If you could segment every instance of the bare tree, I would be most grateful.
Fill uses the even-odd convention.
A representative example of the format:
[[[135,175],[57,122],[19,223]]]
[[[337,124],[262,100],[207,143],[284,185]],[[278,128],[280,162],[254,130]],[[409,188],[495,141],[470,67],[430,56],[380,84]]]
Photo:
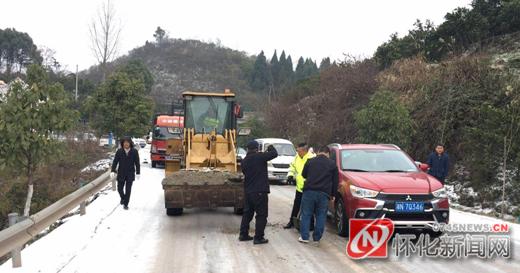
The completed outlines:
[[[40,46],[40,51],[42,58],[42,66],[46,69],[50,70],[57,74],[58,73],[59,73],[61,68],[61,64],[57,61],[56,56],[56,51],[52,49],[45,46]]]
[[[120,42],[120,35],[122,28],[120,21],[116,18],[116,12],[110,0],[107,0],[107,2],[102,4],[101,8],[98,10],[97,14],[89,25],[89,30],[91,41],[91,48],[95,57],[100,65],[102,70],[103,80],[106,78],[106,65],[116,57]]]

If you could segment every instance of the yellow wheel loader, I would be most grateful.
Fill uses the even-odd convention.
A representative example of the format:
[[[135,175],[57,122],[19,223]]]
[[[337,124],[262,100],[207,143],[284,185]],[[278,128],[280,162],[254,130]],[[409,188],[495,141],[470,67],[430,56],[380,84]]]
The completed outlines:
[[[183,136],[175,139],[168,140],[165,161],[166,176],[162,182],[164,193],[166,211],[168,215],[181,215],[184,208],[202,208],[233,207],[236,214],[242,214],[244,197],[243,178],[237,160],[236,148],[237,132],[237,118],[241,118],[242,114],[240,107],[235,101],[235,94],[226,89],[223,93],[184,92],[183,97],[184,113],[184,129],[177,128],[178,133]],[[241,135],[246,135],[251,131],[245,128]]]

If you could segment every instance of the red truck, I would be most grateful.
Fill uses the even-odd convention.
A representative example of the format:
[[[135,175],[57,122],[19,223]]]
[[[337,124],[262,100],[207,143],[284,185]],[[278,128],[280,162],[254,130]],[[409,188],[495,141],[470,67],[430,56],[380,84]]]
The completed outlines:
[[[151,156],[152,168],[154,168],[159,164],[164,164],[167,147],[167,139],[181,138],[182,136],[184,125],[184,117],[177,115],[157,115],[154,120],[154,124],[152,134],[151,152]]]

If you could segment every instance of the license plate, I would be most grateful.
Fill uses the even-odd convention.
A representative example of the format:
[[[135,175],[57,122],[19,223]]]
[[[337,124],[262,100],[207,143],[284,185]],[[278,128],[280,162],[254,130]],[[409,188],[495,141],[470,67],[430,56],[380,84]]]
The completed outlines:
[[[423,212],[424,210],[424,203],[422,202],[395,202],[395,211],[398,212],[412,213],[415,212]]]

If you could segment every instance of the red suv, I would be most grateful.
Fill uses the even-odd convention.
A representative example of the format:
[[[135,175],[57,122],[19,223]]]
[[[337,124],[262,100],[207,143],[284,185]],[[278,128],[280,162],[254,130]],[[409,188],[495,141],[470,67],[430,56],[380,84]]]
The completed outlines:
[[[389,144],[370,145],[366,144],[350,144],[346,145],[333,144],[329,145],[331,152],[331,158],[336,162],[339,172],[339,181],[338,192],[334,203],[329,204],[329,210],[334,216],[338,235],[347,236],[349,220],[353,218],[364,219],[387,218],[392,219],[396,228],[421,229],[429,230],[436,223],[448,223],[449,217],[449,203],[446,191],[441,183],[433,177],[427,174],[428,165],[415,162],[397,146]]]

